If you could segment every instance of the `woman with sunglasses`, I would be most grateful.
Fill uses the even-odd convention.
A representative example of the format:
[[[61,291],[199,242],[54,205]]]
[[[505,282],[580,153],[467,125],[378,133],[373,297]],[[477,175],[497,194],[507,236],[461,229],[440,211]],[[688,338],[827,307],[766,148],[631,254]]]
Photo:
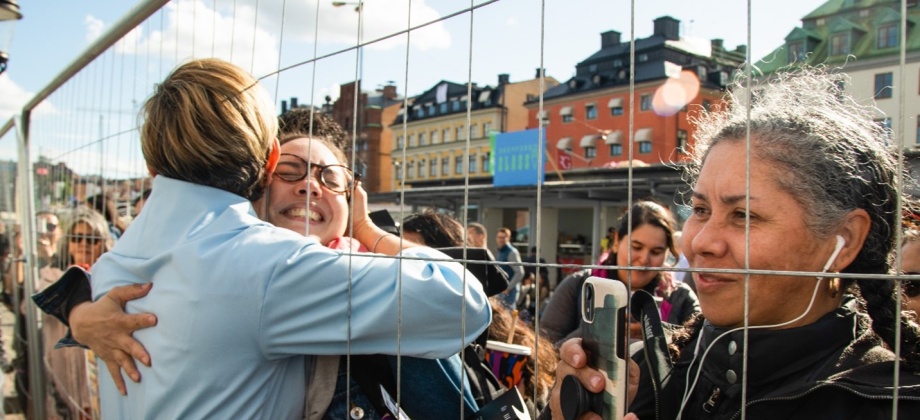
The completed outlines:
[[[78,418],[92,416],[93,395],[98,395],[98,386],[95,380],[91,383],[87,381],[87,361],[95,359],[82,348],[74,347],[57,350],[51,344],[66,334],[67,327],[51,315],[43,315],[42,320],[42,335],[46,344],[43,356],[47,380],[51,386],[48,413],[60,413],[64,417]],[[109,226],[102,214],[90,208],[81,206],[75,209],[64,221],[60,254],[66,266],[77,265],[87,270],[106,252],[112,247],[113,242],[109,232]],[[61,274],[58,267],[46,267],[58,275],[42,272],[40,287],[44,288]],[[91,394],[90,389],[97,390]]]
[[[103,253],[108,251],[112,245],[112,241],[107,222],[101,214],[89,208],[77,208],[69,221],[64,228],[64,233],[66,240],[62,245],[63,249],[61,255],[68,259],[69,265],[78,265],[88,270]]]

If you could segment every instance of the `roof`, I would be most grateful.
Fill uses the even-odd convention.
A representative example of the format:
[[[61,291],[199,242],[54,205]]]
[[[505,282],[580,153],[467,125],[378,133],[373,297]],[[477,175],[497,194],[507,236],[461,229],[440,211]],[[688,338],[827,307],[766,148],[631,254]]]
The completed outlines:
[[[853,58],[863,61],[881,57],[897,55],[900,50],[900,45],[883,48],[878,48],[879,28],[888,25],[897,25],[900,21],[900,13],[895,9],[900,7],[900,0],[828,0],[802,19],[802,25],[792,29],[785,39],[786,42],[758,61],[755,65],[766,74],[774,72],[794,62],[809,65],[842,63]],[[830,42],[833,35],[842,32],[850,32],[848,53],[830,55]],[[920,31],[908,29],[905,45],[908,51],[920,51]],[[909,28],[920,24],[920,8],[910,7],[907,18]],[[801,43],[806,53],[794,60],[790,57],[789,48],[793,43]]]

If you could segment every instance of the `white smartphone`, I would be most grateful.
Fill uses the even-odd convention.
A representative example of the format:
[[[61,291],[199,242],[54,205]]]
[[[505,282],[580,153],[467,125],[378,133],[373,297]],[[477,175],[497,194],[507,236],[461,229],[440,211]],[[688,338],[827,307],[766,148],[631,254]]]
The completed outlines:
[[[582,287],[581,311],[582,319],[581,323],[583,343],[583,347],[588,357],[588,365],[602,372],[606,378],[606,386],[600,398],[592,398],[590,410],[607,419],[620,419],[625,415],[627,407],[626,395],[627,337],[627,314],[626,310],[628,295],[625,285],[620,281],[591,276],[585,281]]]

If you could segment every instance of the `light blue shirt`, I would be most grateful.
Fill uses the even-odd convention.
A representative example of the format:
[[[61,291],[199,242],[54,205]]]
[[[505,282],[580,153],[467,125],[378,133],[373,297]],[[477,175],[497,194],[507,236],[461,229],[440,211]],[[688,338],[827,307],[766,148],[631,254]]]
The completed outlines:
[[[491,316],[487,298],[476,278],[456,262],[408,260],[344,254],[327,248],[313,240],[258,220],[248,200],[222,190],[157,176],[144,210],[111,250],[93,266],[92,289],[96,300],[114,286],[151,281],[155,284],[147,297],[127,303],[128,313],[151,312],[158,316],[158,326],[134,332],[151,356],[152,368],[140,367],[142,381],[138,384],[128,381],[128,397],[120,396],[103,363],[98,366],[103,419],[181,419],[224,418],[300,419],[304,411],[305,381],[311,358],[301,355],[365,354],[384,353],[443,359],[456,353],[488,327]],[[404,250],[403,256],[449,259],[446,255],[426,247]],[[401,330],[398,323],[400,286],[402,295]],[[348,328],[349,283],[351,287],[351,322]]]

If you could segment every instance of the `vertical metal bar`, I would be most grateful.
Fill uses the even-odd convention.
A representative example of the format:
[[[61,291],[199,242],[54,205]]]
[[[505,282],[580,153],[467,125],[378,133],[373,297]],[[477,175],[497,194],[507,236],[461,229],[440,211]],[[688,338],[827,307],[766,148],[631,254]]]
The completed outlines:
[[[29,150],[29,140],[28,140],[30,112],[26,110],[21,116],[17,129],[19,160],[18,168],[21,190],[20,213],[22,229],[21,233],[25,258],[24,305],[27,330],[28,348],[28,366],[32,411],[33,418],[40,419],[45,419],[44,373],[42,367],[42,358],[39,332],[37,326],[37,309],[32,301],[27,298],[35,292],[35,286],[38,276],[35,229],[34,204],[34,182]]]

